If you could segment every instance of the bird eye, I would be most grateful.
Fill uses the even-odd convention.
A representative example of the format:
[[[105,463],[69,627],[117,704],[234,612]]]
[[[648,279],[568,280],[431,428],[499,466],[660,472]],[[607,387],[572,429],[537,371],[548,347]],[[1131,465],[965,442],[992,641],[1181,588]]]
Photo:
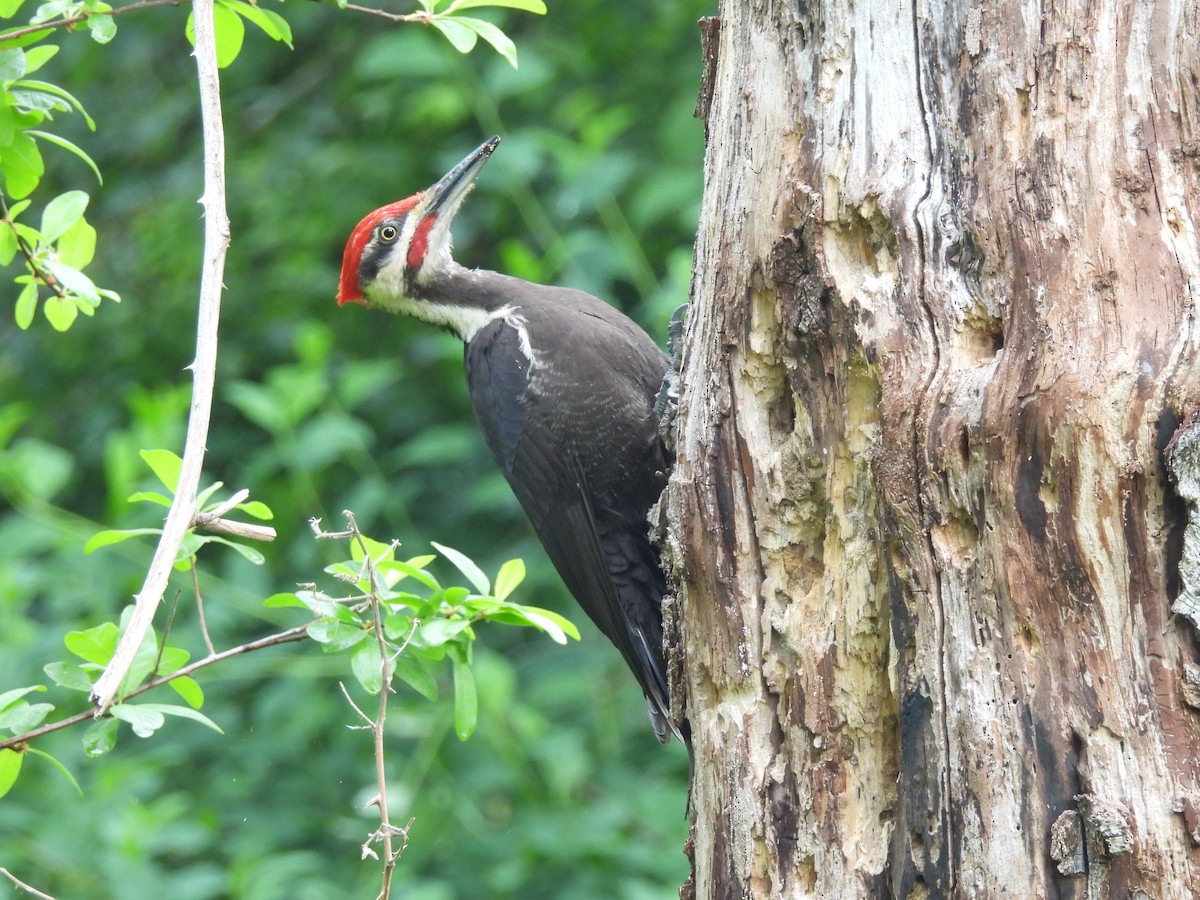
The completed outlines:
[[[391,225],[384,225],[379,232],[379,237],[383,242],[388,243],[394,242],[398,236],[398,232],[397,228]]]

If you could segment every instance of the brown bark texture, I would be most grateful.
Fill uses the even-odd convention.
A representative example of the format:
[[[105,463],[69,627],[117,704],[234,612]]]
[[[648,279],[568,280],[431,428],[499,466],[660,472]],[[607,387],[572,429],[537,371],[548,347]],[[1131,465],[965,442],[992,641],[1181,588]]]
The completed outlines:
[[[833,0],[725,0],[706,32],[706,186],[682,361],[677,467],[666,496],[671,529],[666,555],[680,588],[667,610],[675,696],[694,733],[694,894],[699,897],[1200,897],[1200,656],[1186,582],[1194,542],[1184,528],[1200,492],[1184,486],[1200,441],[1185,419],[1200,403],[1200,241],[1200,0],[1050,0],[844,3]]]

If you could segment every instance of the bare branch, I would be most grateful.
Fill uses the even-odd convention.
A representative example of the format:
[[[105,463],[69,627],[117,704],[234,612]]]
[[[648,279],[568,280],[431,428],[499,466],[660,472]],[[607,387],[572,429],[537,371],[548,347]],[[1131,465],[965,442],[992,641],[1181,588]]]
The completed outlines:
[[[215,376],[218,325],[225,255],[231,237],[225,202],[224,147],[213,16],[214,0],[194,0],[195,45],[205,157],[203,206],[205,211],[204,258],[199,295],[196,355],[190,367],[193,375],[192,399],[179,483],[157,547],[128,626],[108,666],[92,690],[99,717],[111,703],[153,621],[153,616],[163,596],[175,559],[195,515],[196,495],[207,441]]]
[[[211,513],[201,513],[194,517],[193,526],[210,531],[262,542],[270,542],[276,539],[277,534],[274,528],[250,523],[245,523],[218,517]]]

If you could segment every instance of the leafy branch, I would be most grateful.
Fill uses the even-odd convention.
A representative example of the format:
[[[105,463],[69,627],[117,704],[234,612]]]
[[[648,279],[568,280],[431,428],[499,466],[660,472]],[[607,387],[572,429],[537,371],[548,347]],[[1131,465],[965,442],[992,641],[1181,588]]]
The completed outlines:
[[[0,46],[30,35],[43,33],[50,29],[65,28],[69,29],[74,26],[102,16],[109,18],[133,11],[150,8],[168,6],[178,6],[190,0],[140,0],[120,7],[110,7],[102,3],[96,4],[72,3],[68,5],[60,4],[47,4],[34,19],[34,24],[0,32]],[[62,13],[54,12],[55,17],[44,18],[46,8],[53,9],[62,8]],[[107,32],[107,28],[98,37],[94,31],[92,36],[102,43]],[[106,39],[112,39],[110,33]]]
[[[307,623],[219,652],[215,652],[171,672],[152,679],[129,691],[124,697],[122,703],[182,678],[188,677],[201,670],[234,657],[283,644],[303,640],[306,636]],[[0,741],[0,751],[11,749],[20,750],[34,740],[96,718],[94,711],[89,709],[40,726],[28,731]],[[1,714],[6,708],[0,707]]]
[[[377,790],[376,796],[371,802],[379,808],[380,825],[362,846],[363,858],[379,858],[371,846],[375,843],[383,844],[383,871],[381,888],[377,900],[388,900],[395,864],[408,844],[408,832],[415,820],[411,818],[406,826],[400,828],[391,823],[388,804],[384,740],[389,695],[393,694],[394,661],[408,646],[420,625],[420,620],[414,618],[408,634],[401,645],[393,650],[386,637],[382,619],[383,600],[380,594],[380,577],[363,536],[353,515],[346,512],[348,530],[341,532],[323,532],[316,521],[312,523],[314,532],[319,539],[350,538],[362,553],[363,567],[369,588],[368,602],[380,661],[380,688],[377,714],[372,718],[356,704],[343,683],[338,683],[347,701],[365,723],[373,737]],[[393,837],[401,838],[400,848],[393,850]],[[393,541],[391,547],[393,555],[399,542]]]

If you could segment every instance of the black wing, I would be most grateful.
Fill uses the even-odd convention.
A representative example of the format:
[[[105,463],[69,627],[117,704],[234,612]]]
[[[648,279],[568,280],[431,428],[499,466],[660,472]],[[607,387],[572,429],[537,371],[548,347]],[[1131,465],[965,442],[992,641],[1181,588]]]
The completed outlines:
[[[568,427],[578,431],[583,422],[562,422],[557,413],[570,405],[570,397],[557,397],[547,404],[530,386],[530,366],[517,329],[497,319],[480,330],[467,346],[466,356],[469,391],[474,411],[486,442],[527,515],[556,570],[583,610],[622,654],[645,692],[652,722],[660,740],[667,740],[670,726],[668,690],[662,651],[661,601],[665,586],[655,549],[649,543],[645,513],[654,497],[630,504],[611,502],[612,485],[594,485],[575,445],[580,434],[564,434]],[[645,473],[638,472],[628,481],[635,489],[646,482]]]

